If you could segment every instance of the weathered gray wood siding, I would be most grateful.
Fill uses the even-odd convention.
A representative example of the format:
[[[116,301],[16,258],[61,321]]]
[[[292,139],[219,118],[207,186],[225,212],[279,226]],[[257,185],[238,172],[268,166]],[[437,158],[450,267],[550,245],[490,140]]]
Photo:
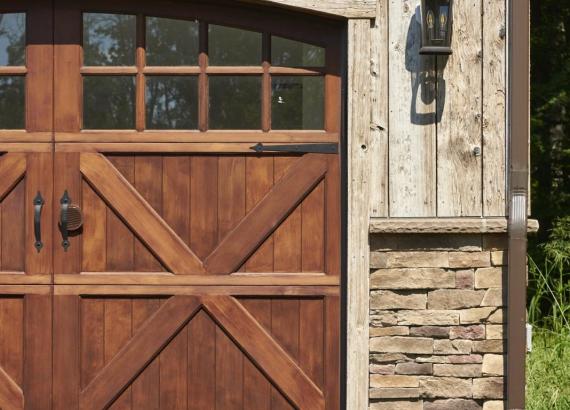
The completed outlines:
[[[455,0],[454,18],[453,55],[448,57],[420,56],[419,0],[378,0],[376,18],[372,29],[371,52],[371,95],[372,101],[371,124],[371,217],[413,217],[504,216],[506,184],[505,170],[506,156],[505,74],[506,40],[505,0]]]

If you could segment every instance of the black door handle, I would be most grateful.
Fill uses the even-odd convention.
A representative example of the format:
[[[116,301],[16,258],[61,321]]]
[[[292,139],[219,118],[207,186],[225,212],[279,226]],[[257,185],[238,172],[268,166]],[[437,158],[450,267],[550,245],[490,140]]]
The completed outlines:
[[[60,229],[62,236],[62,246],[65,252],[69,247],[70,243],[68,237],[69,239],[68,225],[67,227],[68,221],[68,212],[69,206],[71,202],[71,199],[68,194],[67,190],[65,190],[63,195],[60,200]]]
[[[43,247],[43,244],[41,236],[41,214],[42,208],[45,202],[42,197],[40,192],[38,191],[33,201],[34,209],[34,231],[35,241],[34,246],[38,253],[40,252]]]

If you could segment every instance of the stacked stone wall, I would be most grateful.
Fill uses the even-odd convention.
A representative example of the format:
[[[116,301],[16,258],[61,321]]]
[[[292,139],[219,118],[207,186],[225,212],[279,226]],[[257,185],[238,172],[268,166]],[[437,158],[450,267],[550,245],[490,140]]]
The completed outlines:
[[[490,410],[503,409],[505,352],[504,327],[506,297],[503,285],[506,278],[506,235],[491,235],[455,236],[404,235],[400,236],[376,236],[371,238],[370,311],[370,410],[452,410]]]

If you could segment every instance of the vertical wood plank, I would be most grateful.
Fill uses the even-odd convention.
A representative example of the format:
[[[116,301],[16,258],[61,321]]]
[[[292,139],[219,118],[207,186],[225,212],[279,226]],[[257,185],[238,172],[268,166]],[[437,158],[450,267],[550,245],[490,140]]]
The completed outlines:
[[[251,156],[246,158],[246,212],[250,212],[255,206],[270,190],[273,185],[274,173],[273,158],[266,156]],[[272,272],[274,268],[273,263],[274,256],[273,251],[273,236],[271,236],[261,245],[245,264],[245,268],[247,272]]]
[[[25,184],[21,180],[4,199],[2,202],[2,239],[1,243],[2,251],[2,270],[7,271],[24,271],[25,267],[25,216],[24,211],[26,207],[25,200]]]
[[[107,248],[106,252],[107,258],[107,270],[112,271],[126,272],[134,270],[134,235],[128,227],[111,208],[107,208]],[[134,156],[112,156],[108,159],[126,179],[129,183],[134,184]]]
[[[160,394],[160,366],[159,359],[154,359],[132,383],[132,408],[138,410],[156,410],[160,408],[160,404],[159,400]],[[143,325],[148,318],[159,308],[159,299],[135,299],[132,301],[133,333],[135,335],[139,327]]]
[[[389,57],[388,6],[388,1],[376,1],[376,17],[371,32],[371,121],[370,156],[374,160],[374,165],[370,171],[370,193],[371,217],[389,217],[388,205],[389,201],[388,194],[388,180],[389,172],[388,167],[389,103],[388,99],[390,86],[389,81],[389,73],[390,61]]]
[[[82,298],[80,305],[80,347],[81,369],[81,388],[83,389],[94,379],[97,374],[105,365],[104,335],[105,329],[105,303],[102,299],[96,298]]]
[[[105,363],[108,363],[117,353],[131,338],[132,324],[132,308],[130,299],[110,298],[105,300],[104,335],[104,347]],[[129,387],[119,396],[109,408],[112,410],[131,410],[131,387]]]
[[[241,351],[219,326],[216,330],[216,409],[239,409],[243,408],[243,355]]]
[[[212,156],[196,156],[191,158],[191,194],[190,198],[191,202],[191,248],[199,258],[204,259],[214,248],[217,243],[218,238],[217,231],[217,207],[218,157]]]
[[[370,206],[369,201],[369,181],[370,157],[367,149],[370,139],[370,128],[368,119],[360,113],[370,111],[369,81],[370,77],[368,67],[360,62],[370,60],[370,23],[366,20],[350,20],[348,26],[348,87],[351,91],[348,96],[348,209],[347,244],[347,371],[346,378],[351,381],[347,386],[347,408],[358,409],[368,408],[368,376],[369,319],[368,315],[369,285],[369,252],[368,231]]]
[[[326,410],[335,410],[341,407],[340,398],[340,372],[341,360],[340,345],[341,325],[340,321],[341,309],[340,299],[337,295],[332,297],[325,297],[324,303],[325,343],[325,388]],[[361,378],[356,382],[360,384],[357,387],[363,388],[362,383],[365,381]],[[351,386],[354,381],[347,385],[349,391],[353,392]],[[363,354],[368,356],[368,349]],[[368,395],[368,390],[365,394]]]
[[[326,362],[324,355],[324,346],[325,342],[323,326],[329,322],[325,322],[324,304],[322,299],[307,299],[300,301],[299,328],[299,363],[301,367],[317,386],[323,389],[324,385],[324,366]]]
[[[107,247],[106,243],[107,237],[107,205],[85,180],[82,182],[83,222],[83,235],[82,245],[83,249],[82,256],[82,271],[87,272],[100,272],[106,270],[107,252]]]
[[[450,57],[444,56],[437,57],[438,76],[438,90],[437,107],[439,122],[437,130],[437,201],[438,216],[444,217],[459,216],[482,216],[482,165],[481,156],[474,153],[475,148],[481,149],[482,139],[481,131],[482,103],[482,53],[481,0],[469,0],[456,3],[453,8],[454,20],[454,27],[461,27],[461,30],[455,30],[452,42],[453,53]]]
[[[51,398],[52,390],[52,295],[25,295],[25,332],[24,349],[25,353],[24,374],[25,410],[38,410],[43,409],[48,410],[52,408]]]
[[[241,156],[223,156],[219,158],[218,167],[218,242],[222,240],[237,224],[245,215],[245,157]]]
[[[82,185],[81,176],[79,168],[79,153],[73,153],[55,152],[54,172],[58,177],[54,179],[54,198],[53,217],[54,225],[58,226],[57,224],[60,219],[60,199],[63,195],[66,189],[73,203],[82,206]],[[80,272],[82,265],[81,261],[82,235],[70,235],[69,238],[70,245],[66,252],[61,245],[62,239],[61,233],[58,228],[54,236],[54,272],[57,274],[76,274]]]
[[[389,179],[390,217],[427,217],[436,215],[436,142],[435,65],[433,56],[419,56],[419,50],[421,41],[420,26],[415,15],[416,9],[420,4],[420,0],[389,0],[389,48],[389,79],[391,86],[389,90],[390,111],[389,116],[390,131],[389,142]],[[369,50],[355,50],[355,55],[350,57],[349,64],[361,65],[360,61],[368,61],[362,53],[368,54]],[[367,78],[361,80],[366,83],[370,77],[367,73]],[[360,47],[368,47],[362,43]],[[369,146],[369,141],[364,145]]]
[[[341,272],[341,248],[342,244],[341,235],[342,223],[343,219],[341,213],[341,203],[340,160],[339,156],[328,156],[328,167],[325,182],[326,187],[325,192],[326,196],[325,201],[326,210],[325,215],[326,219],[325,232],[325,272],[329,275],[340,276]]]
[[[1,324],[0,333],[1,337],[0,346],[0,366],[14,381],[17,385],[22,386],[23,376],[24,354],[23,350],[24,330],[24,301],[22,297],[11,297],[4,297],[0,299],[0,310]]]
[[[202,310],[196,314],[187,326],[188,338],[188,410],[211,410],[215,409],[215,388],[216,384],[215,365],[215,340],[216,326],[207,314]]]
[[[288,216],[276,230],[273,236],[274,246],[274,272],[300,272],[302,269],[302,208],[299,206]],[[275,157],[274,162],[275,181],[277,181],[285,174],[289,167],[297,161],[298,157]]]
[[[79,369],[80,363],[79,348],[80,344],[79,335],[79,297],[74,295],[70,296],[63,296],[59,295],[54,297],[53,327],[54,331],[53,348],[54,346],[53,363],[53,408],[57,410],[79,409],[80,375]]]
[[[160,355],[160,409],[185,410],[187,407],[187,400],[191,400],[188,393],[188,332],[183,328],[164,349]]]
[[[301,235],[302,263],[301,270],[304,272],[324,272],[325,244],[325,183],[321,181],[307,197],[301,205],[302,215],[302,231]]]
[[[250,360],[244,360],[243,379],[243,391],[244,401],[243,403],[244,409],[269,410],[271,405],[271,385],[265,377]],[[247,300],[241,300],[240,302],[258,322],[268,330],[271,330],[271,301],[262,299],[251,299]]]
[[[136,189],[141,195],[158,214],[162,214],[162,186],[161,182],[162,168],[162,157],[158,156],[150,156],[140,155],[134,157],[134,185]],[[134,251],[134,267],[135,271],[150,272],[158,272],[163,270],[161,264],[143,243],[135,236]]]
[[[272,313],[271,331],[272,335],[290,356],[297,361],[299,357],[299,300],[295,299],[275,299],[271,301],[271,315]],[[281,393],[272,387],[271,404],[272,402],[272,410],[293,409],[293,407],[284,397]]]
[[[53,159],[51,153],[30,153],[27,157],[27,167],[25,180],[26,188],[26,197],[25,201],[26,207],[26,238],[25,242],[26,260],[26,268],[25,270],[27,274],[48,274],[52,272],[52,266],[53,224],[51,219],[53,203],[52,197],[53,193]],[[34,210],[32,204],[35,197],[38,192],[40,192],[44,200],[41,217],[41,231],[43,247],[39,253],[33,245],[35,241],[34,230]]]
[[[163,195],[162,204],[163,218],[172,228],[185,243],[190,244],[190,186],[191,182],[190,165],[190,158],[186,156],[163,156],[163,174],[162,183]]]
[[[484,0],[483,7],[483,103],[483,216],[489,217],[506,215],[506,74],[506,5],[504,0]]]

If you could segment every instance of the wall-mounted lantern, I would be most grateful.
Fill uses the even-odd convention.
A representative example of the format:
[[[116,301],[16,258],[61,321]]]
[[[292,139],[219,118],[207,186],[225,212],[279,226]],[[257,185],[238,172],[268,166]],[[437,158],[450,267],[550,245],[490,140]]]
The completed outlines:
[[[422,45],[419,54],[444,55],[452,54],[451,44],[452,32],[452,4],[453,0],[422,0],[421,5],[421,13]]]

